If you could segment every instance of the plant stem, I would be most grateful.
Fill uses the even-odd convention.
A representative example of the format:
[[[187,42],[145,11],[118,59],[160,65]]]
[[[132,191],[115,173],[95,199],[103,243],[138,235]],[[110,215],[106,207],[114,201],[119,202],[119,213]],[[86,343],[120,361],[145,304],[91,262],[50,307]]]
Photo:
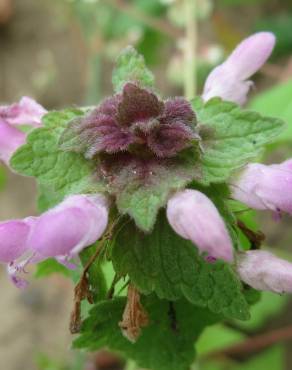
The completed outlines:
[[[185,32],[185,38],[186,40],[184,48],[184,59],[185,63],[184,68],[184,93],[186,98],[189,99],[194,98],[196,91],[196,59],[197,37],[197,23],[196,16],[197,0],[185,0],[185,23],[186,27]]]
[[[229,357],[235,359],[239,359],[246,358],[246,356],[253,355],[275,344],[284,342],[292,339],[292,325],[272,330],[247,339],[243,343],[235,344],[221,350],[216,351],[208,353],[204,358],[209,360],[214,359]]]
[[[175,39],[181,36],[181,31],[166,20],[150,16],[142,12],[134,6],[123,0],[104,0],[105,3],[120,11],[137,20],[143,24],[164,34]]]

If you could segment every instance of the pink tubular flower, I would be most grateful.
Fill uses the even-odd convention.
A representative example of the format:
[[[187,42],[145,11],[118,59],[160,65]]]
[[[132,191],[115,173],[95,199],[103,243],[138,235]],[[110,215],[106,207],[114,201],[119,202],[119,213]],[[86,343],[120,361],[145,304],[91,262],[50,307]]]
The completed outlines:
[[[17,126],[24,125],[28,125],[33,127],[37,127],[41,125],[41,117],[48,112],[46,110],[32,99],[28,97],[23,97],[19,103],[15,103],[7,106],[0,106],[0,158],[5,164],[9,165],[9,161],[12,155],[19,147],[25,143],[26,138],[26,134],[17,128]]]
[[[232,195],[233,198],[240,201],[245,204],[254,209],[261,210],[271,210],[276,213],[285,212],[292,215],[292,161],[288,160],[280,164],[270,165],[266,165],[255,163],[247,165],[237,178],[233,179],[231,183]]]
[[[285,260],[281,259],[266,251],[258,250],[254,250],[238,254],[237,267],[237,271],[240,277],[245,283],[258,290],[271,291],[277,293],[292,293],[292,264]]]
[[[9,105],[0,107],[0,117],[4,120],[11,125],[28,125],[37,127],[41,125],[41,117],[48,112],[42,106],[32,99],[28,97],[22,97],[20,101],[16,103]]]
[[[5,263],[9,263],[16,260],[24,254],[27,249],[27,241],[29,236],[30,230],[30,224],[25,220],[13,220],[7,221],[0,223],[0,261]]]
[[[0,223],[0,262],[8,264],[8,272],[13,282],[19,287],[23,287],[27,284],[19,275],[25,271],[25,266],[30,263],[35,263],[50,257],[56,258],[60,262],[71,268],[72,266],[68,260],[77,256],[82,249],[92,244],[101,237],[106,228],[108,220],[108,206],[105,197],[101,195],[72,195],[67,198],[57,206],[49,210],[38,217],[30,217],[23,220],[11,220]]]
[[[10,125],[6,122],[0,118],[0,160],[4,162],[4,163],[8,165],[12,154],[22,145],[24,144],[26,139],[26,135],[25,133]]]
[[[224,222],[216,208],[209,198],[199,191],[186,189],[177,193],[168,201],[167,208],[167,217],[170,224],[177,234],[178,234],[184,238],[192,241],[198,248],[202,252],[207,252],[209,256],[225,260],[231,262],[233,259],[233,248],[231,240]]]
[[[61,204],[46,212],[37,219],[33,228],[29,241],[30,248],[45,258],[50,257],[66,257],[71,258],[76,256],[83,248],[92,244],[102,235],[106,228],[108,220],[108,209],[106,200],[104,196],[100,195],[87,196],[83,195],[73,195],[64,200]]]
[[[34,217],[30,217],[22,220],[13,220],[5,221],[0,223],[0,262],[8,264],[8,273],[11,280],[18,288],[23,288],[27,286],[27,282],[18,275],[23,272],[28,260],[23,258],[22,262],[17,262],[22,256],[29,252],[28,241],[32,226],[34,222],[35,218]]]
[[[240,43],[224,63],[215,68],[210,74],[207,79],[204,87],[203,98],[206,101],[214,97],[220,97],[224,100],[231,101],[243,105],[246,101],[248,92],[253,85],[253,82],[248,79],[258,71],[270,56],[275,44],[275,36],[269,32],[259,32],[247,38]]]

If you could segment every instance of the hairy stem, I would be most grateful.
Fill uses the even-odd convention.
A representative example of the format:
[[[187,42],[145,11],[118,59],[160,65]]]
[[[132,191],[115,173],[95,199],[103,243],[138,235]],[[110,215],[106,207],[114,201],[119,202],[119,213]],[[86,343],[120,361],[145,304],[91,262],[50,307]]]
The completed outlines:
[[[196,91],[196,60],[197,38],[197,25],[196,16],[197,0],[185,0],[185,21],[186,27],[184,51],[184,59],[185,63],[184,68],[184,93],[186,98],[189,99],[194,98]]]

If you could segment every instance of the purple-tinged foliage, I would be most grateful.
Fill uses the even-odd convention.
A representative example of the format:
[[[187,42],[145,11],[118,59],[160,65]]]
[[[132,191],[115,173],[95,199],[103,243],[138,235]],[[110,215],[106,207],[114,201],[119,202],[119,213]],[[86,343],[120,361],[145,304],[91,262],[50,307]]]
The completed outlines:
[[[121,152],[126,152],[138,157],[170,158],[175,156],[184,149],[190,147],[193,140],[199,140],[194,128],[196,122],[195,115],[189,103],[184,98],[176,98],[162,102],[155,94],[132,83],[127,83],[124,87],[122,93],[105,100],[101,105],[84,117],[76,119],[65,133],[63,137],[63,148],[84,152],[87,158],[91,158],[100,153],[115,154]],[[72,145],[66,141],[68,137],[76,136]]]

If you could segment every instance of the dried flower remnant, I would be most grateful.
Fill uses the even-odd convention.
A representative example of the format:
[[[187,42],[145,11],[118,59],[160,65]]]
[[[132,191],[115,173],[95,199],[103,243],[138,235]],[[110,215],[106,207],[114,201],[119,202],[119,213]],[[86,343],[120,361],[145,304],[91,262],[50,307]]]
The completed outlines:
[[[128,288],[127,304],[124,311],[122,320],[119,324],[123,334],[129,341],[135,343],[141,334],[141,328],[146,326],[149,324],[149,320],[148,315],[140,301],[140,294],[134,286],[130,284]]]

